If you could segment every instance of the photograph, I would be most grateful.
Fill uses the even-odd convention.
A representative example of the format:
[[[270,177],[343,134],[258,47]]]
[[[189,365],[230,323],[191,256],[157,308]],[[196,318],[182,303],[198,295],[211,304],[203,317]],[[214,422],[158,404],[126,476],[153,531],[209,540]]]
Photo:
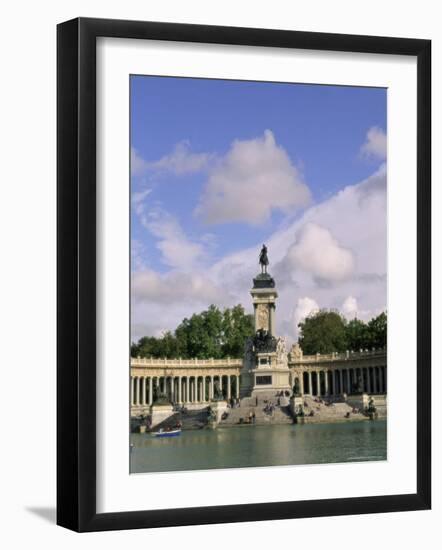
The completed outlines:
[[[130,382],[129,464],[131,474],[217,469],[382,461],[388,460],[387,435],[387,89],[382,87],[344,86],[307,83],[234,80],[133,74],[129,76],[130,109],[130,337],[127,369]]]

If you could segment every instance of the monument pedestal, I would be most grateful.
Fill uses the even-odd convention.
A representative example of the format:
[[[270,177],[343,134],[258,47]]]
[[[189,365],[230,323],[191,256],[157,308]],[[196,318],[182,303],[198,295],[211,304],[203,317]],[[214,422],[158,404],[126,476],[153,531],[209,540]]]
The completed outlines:
[[[212,422],[216,424],[220,422],[222,415],[226,412],[228,408],[228,404],[227,401],[211,401],[210,403],[210,407],[213,415]]]
[[[151,428],[153,428],[168,418],[173,415],[173,407],[170,403],[160,404],[156,404],[154,403],[151,407]]]
[[[361,393],[359,394],[351,394],[347,396],[347,401],[346,399],[347,404],[351,406],[360,410],[361,412],[368,408],[369,402],[369,395],[366,393]]]
[[[295,418],[299,416],[303,416],[304,410],[304,399],[302,395],[295,395],[297,396],[292,396],[290,399],[290,409],[291,413],[293,416]]]

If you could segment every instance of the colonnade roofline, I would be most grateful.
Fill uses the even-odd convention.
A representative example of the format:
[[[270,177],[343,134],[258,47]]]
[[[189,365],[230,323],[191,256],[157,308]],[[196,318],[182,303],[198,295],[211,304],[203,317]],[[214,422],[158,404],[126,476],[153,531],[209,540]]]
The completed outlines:
[[[318,353],[314,355],[302,355],[295,357],[289,352],[289,362],[291,366],[298,365],[320,363],[326,363],[344,361],[359,361],[374,358],[386,358],[387,352],[386,348],[379,349],[361,350],[357,352],[351,351],[347,351],[343,353],[333,352],[329,354],[322,354]]]
[[[184,367],[182,368],[196,367],[241,367],[243,362],[242,358],[234,358],[216,359],[212,358],[206,359],[202,359],[194,358],[190,359],[148,358],[136,357],[138,358],[131,358],[131,366],[138,367],[160,367],[167,366],[177,368]]]

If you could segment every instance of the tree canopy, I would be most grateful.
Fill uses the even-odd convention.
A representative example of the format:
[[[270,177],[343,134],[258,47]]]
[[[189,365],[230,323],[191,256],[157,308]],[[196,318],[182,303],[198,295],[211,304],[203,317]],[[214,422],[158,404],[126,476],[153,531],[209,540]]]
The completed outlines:
[[[132,357],[175,358],[212,358],[239,357],[243,355],[245,339],[253,334],[254,330],[253,315],[245,314],[243,306],[239,305],[221,310],[212,304],[208,309],[183,320],[174,332],[166,332],[160,337],[143,337],[136,343],[132,343],[131,352]]]
[[[311,315],[298,325],[300,332],[298,341],[305,355],[320,353],[343,352],[347,350],[357,351],[361,349],[384,348],[387,344],[387,314],[384,312],[366,323],[356,318],[348,321],[336,311],[323,309]]]

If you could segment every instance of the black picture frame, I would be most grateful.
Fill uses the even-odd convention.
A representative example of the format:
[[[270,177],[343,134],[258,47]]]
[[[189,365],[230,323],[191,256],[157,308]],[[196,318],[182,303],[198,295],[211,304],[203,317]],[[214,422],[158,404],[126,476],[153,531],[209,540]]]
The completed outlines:
[[[419,510],[429,509],[431,505],[431,249],[431,40],[331,34],[291,31],[165,23],[79,18],[57,25],[58,58],[57,63],[57,162],[58,198],[57,287],[57,524],[79,532],[280,519]],[[417,57],[417,388],[417,493],[367,497],[234,505],[108,513],[96,513],[96,291],[96,37],[108,37],[318,50],[402,55]]]

